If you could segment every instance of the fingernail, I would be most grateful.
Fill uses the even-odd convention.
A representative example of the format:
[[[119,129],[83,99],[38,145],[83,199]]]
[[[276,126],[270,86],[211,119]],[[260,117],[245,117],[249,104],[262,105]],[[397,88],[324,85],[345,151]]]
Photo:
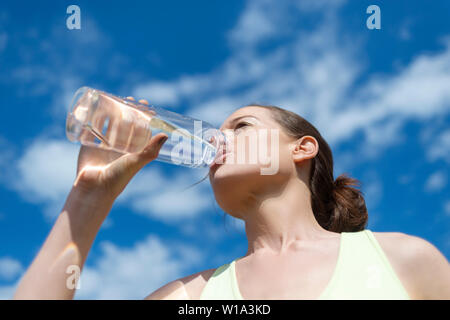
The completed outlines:
[[[159,144],[162,145],[168,138],[169,137],[164,137],[160,140]]]

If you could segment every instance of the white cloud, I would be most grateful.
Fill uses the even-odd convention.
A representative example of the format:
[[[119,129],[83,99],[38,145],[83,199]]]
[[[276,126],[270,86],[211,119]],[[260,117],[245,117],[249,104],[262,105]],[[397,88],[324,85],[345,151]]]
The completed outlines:
[[[370,213],[372,209],[376,208],[378,204],[382,198],[383,194],[383,187],[382,182],[378,174],[374,171],[370,171],[365,173],[364,177],[361,181],[361,191],[363,192],[367,207]]]
[[[15,291],[19,283],[20,278],[24,271],[24,267],[22,266],[21,262],[13,258],[9,257],[0,257],[0,280],[3,280],[9,282],[15,279],[14,283],[3,285],[0,286],[0,300],[8,300],[12,299]]]
[[[43,198],[52,200],[67,192],[75,178],[76,168],[76,162],[79,146],[63,140],[36,140],[21,158],[18,162],[18,169],[20,173],[21,183],[16,187],[28,187],[28,191],[39,195]]]
[[[362,147],[363,148],[362,152],[368,157],[372,158],[377,156],[381,154],[385,149],[394,144],[399,144],[407,138],[404,135],[400,130],[404,124],[404,120],[399,117],[393,117],[388,120],[381,121],[365,128],[366,140]]]
[[[160,287],[169,282],[202,270],[200,266],[204,263],[205,256],[203,251],[195,247],[179,241],[163,239],[155,235],[148,235],[144,240],[136,242],[132,247],[119,247],[108,241],[100,243],[100,255],[91,262],[89,258],[82,272],[80,283],[80,288],[76,293],[75,299],[141,299]],[[24,269],[19,261],[4,256],[0,261],[0,279],[9,280],[16,278],[23,273]],[[20,278],[13,284],[0,286],[0,299],[12,299]]]
[[[44,205],[45,216],[50,219],[56,217],[60,212],[69,193],[75,179],[78,154],[80,146],[69,141],[44,138],[37,138],[18,160],[14,169],[4,173],[2,178],[7,187],[19,192],[24,199],[30,202]],[[173,168],[173,175],[167,176],[157,166],[157,160],[139,172],[131,181],[119,197],[116,202],[131,207],[135,212],[167,222],[194,217],[213,204],[213,196],[209,187],[209,180],[186,190],[184,189],[203,178],[207,171],[201,169]]]
[[[442,159],[448,163],[450,163],[450,128],[439,133],[435,136],[430,137],[430,141],[427,141],[428,148],[428,152],[427,156],[429,160],[434,161],[439,160],[437,159]]]
[[[406,41],[410,40],[412,37],[412,33],[410,29],[410,26],[406,24],[405,24],[400,27],[399,32],[398,34],[400,39]]]
[[[243,105],[253,102],[275,104],[298,113],[312,122],[332,146],[351,139],[356,132],[363,131],[365,139],[358,150],[354,150],[348,155],[346,164],[352,165],[368,156],[377,156],[389,146],[403,141],[402,129],[405,122],[411,119],[427,120],[447,114],[450,104],[450,42],[446,43],[442,51],[432,54],[426,53],[416,56],[410,63],[394,74],[377,74],[361,84],[356,82],[364,71],[364,56],[360,46],[361,39],[353,36],[349,38],[339,29],[339,21],[334,14],[343,1],[327,1],[283,2],[271,8],[266,1],[250,1],[229,34],[232,55],[217,68],[203,74],[184,75],[172,81],[150,81],[137,86],[130,91],[139,98],[146,98],[152,103],[176,107],[181,100],[189,107],[185,113],[219,126],[231,112]],[[211,203],[210,196],[203,184],[185,192],[180,192],[178,185],[188,185],[197,180],[192,175],[195,170],[185,169],[186,173],[168,176],[152,167],[150,171],[144,170],[135,177],[121,196],[121,203],[131,204],[131,208],[142,214],[167,221],[174,221],[184,217],[191,217],[208,208]],[[57,213],[72,181],[68,176],[74,174],[75,155],[60,155],[58,148],[50,150],[67,163],[59,181],[52,178],[57,175],[48,171],[43,163],[44,152],[34,161],[35,171],[28,169],[24,163],[32,160],[38,151],[33,144],[21,161],[20,172],[23,176],[23,187],[19,189],[24,197],[28,194],[47,203],[47,212]],[[313,12],[323,16],[316,25],[297,29],[285,28],[279,19],[282,15],[288,22]],[[446,146],[450,145],[447,133],[443,133],[430,149],[430,155],[433,159],[446,158]],[[35,65],[32,69],[16,71],[24,79],[41,74],[41,78],[51,78],[51,74]],[[78,80],[74,78],[61,85],[68,88],[57,101],[66,101]],[[262,41],[275,38],[280,41],[270,49],[261,51],[257,50]],[[40,181],[50,175],[48,186],[42,189]],[[263,29],[257,29],[262,20],[266,22]],[[95,43],[95,38],[86,40],[88,45]],[[89,60],[83,67],[89,66]]]
[[[424,187],[426,191],[430,192],[439,191],[443,189],[446,185],[447,181],[447,176],[445,172],[443,171],[437,171],[430,175],[427,180]]]
[[[34,203],[41,203],[45,205],[44,212],[48,218],[53,218],[58,215],[63,206],[66,197],[69,193],[75,178],[76,172],[77,156],[80,147],[65,140],[59,140],[42,138],[38,138],[26,149],[24,153],[17,162],[16,167],[10,172],[6,173],[6,186],[19,192],[24,199]]]
[[[332,10],[342,5],[347,1],[345,0],[306,0],[304,1],[295,1],[295,5],[301,10],[307,12],[311,12],[321,10]]]
[[[0,136],[0,148],[2,151],[0,154],[0,180],[5,180],[6,178],[7,173],[10,171],[10,167],[13,162],[15,153],[17,148],[16,146],[6,139],[4,137]]]
[[[359,129],[367,130],[381,121],[390,122],[392,118],[396,119],[393,128],[401,128],[398,117],[403,121],[414,118],[424,120],[447,113],[450,105],[450,43],[447,43],[445,49],[440,53],[431,55],[425,54],[416,57],[404,70],[393,76],[375,77],[360,89],[346,109],[336,114],[335,120],[330,128],[334,140],[346,139],[354,132]],[[395,138],[397,129],[390,132]],[[389,138],[385,143],[391,143]]]
[[[9,257],[1,257],[0,260],[0,279],[7,280],[7,281],[11,280],[21,274],[23,270],[23,267],[21,263],[17,260]]]
[[[450,217],[450,200],[447,200],[444,204],[444,211],[446,212],[444,212],[447,217]]]
[[[203,219],[189,220],[189,219],[184,223],[179,226],[181,233],[185,236],[194,238],[199,236],[199,230],[201,230],[203,239],[208,239],[208,241],[217,242],[221,240],[226,236],[225,231],[225,226],[222,224],[214,224],[209,222],[209,219]]]
[[[293,13],[306,13],[310,14],[316,12],[333,12],[345,2],[345,0],[317,0],[287,1],[274,5],[272,1],[268,0],[250,0],[246,2],[246,6],[233,29],[228,33],[228,37],[231,44],[237,50],[252,49],[261,43],[268,40],[287,35],[294,31],[293,27],[301,17],[293,15]]]
[[[13,297],[18,283],[11,285],[0,286],[0,300],[12,300]]]
[[[150,83],[139,85],[133,90],[133,95],[139,99],[143,98],[148,100],[150,104],[161,105],[166,104],[173,107],[178,103],[178,87],[174,86],[169,83],[159,82],[161,81],[156,81]]]
[[[208,180],[185,190],[189,186],[202,179],[207,172],[201,169],[174,168],[171,175],[167,176],[152,163],[149,168],[143,169],[135,176],[127,187],[117,200],[117,203],[128,205],[137,212],[144,215],[163,221],[169,222],[178,221],[185,218],[193,218],[209,207],[213,206],[213,196],[210,189]]]
[[[65,117],[68,104],[76,89],[86,82],[87,78],[97,72],[99,63],[105,64],[106,75],[110,79],[124,77],[117,71],[125,66],[124,57],[110,50],[111,41],[108,35],[102,32],[95,22],[88,17],[84,17],[82,23],[82,29],[76,32],[69,32],[59,23],[53,25],[49,32],[40,35],[38,29],[31,27],[16,32],[16,37],[24,40],[16,43],[14,49],[20,62],[9,66],[7,70],[0,75],[0,82],[14,82],[16,93],[20,96],[30,97],[45,96],[50,100],[49,108],[45,108],[53,118],[59,121]],[[108,59],[99,59],[106,56]],[[2,41],[0,35],[0,46]],[[44,62],[41,57],[45,57]]]
[[[225,240],[230,236],[233,236],[237,234],[245,234],[245,222],[241,219],[235,218],[225,213],[217,206],[216,204],[208,214],[213,217],[210,219],[203,218],[197,219],[187,219],[183,224],[179,226],[181,232],[188,237],[199,237],[199,230],[201,230],[201,236],[205,239],[212,243],[218,243]],[[216,223],[211,220],[216,220],[220,218]]]
[[[448,109],[450,98],[450,42],[448,42],[444,51],[438,54],[418,56],[407,68],[396,77],[387,80],[384,84],[383,92],[378,101],[382,103],[384,108],[391,107],[395,113],[402,113],[408,115],[426,118],[432,115],[437,114]]]
[[[86,266],[82,272],[79,289],[76,294],[76,299],[142,299],[155,290],[167,283],[181,277],[189,275],[189,270],[202,264],[204,258],[202,252],[196,248],[182,243],[164,242],[156,235],[150,235],[144,240],[137,243],[131,248],[121,248],[109,242],[101,243],[102,253],[92,266]]]
[[[405,185],[409,184],[413,181],[414,177],[413,175],[409,174],[404,174],[400,176],[399,176],[397,180],[399,184]]]
[[[208,73],[183,76],[183,81],[191,90],[179,90],[181,78],[164,84],[184,98],[191,107],[186,113],[219,126],[231,112],[243,105],[253,102],[275,104],[298,113],[312,122],[332,146],[352,138],[356,132],[361,131],[365,134],[360,149],[352,152],[361,154],[360,161],[367,157],[378,156],[389,147],[404,141],[402,130],[406,122],[413,119],[426,120],[437,118],[448,113],[450,102],[450,41],[443,41],[443,49],[435,53],[424,53],[419,55],[397,72],[392,74],[376,74],[361,84],[355,83],[364,71],[363,55],[360,38],[343,34],[335,14],[336,10],[343,2],[311,1],[303,3],[284,2],[268,9],[265,1],[249,1],[235,26],[229,33],[232,49],[231,55],[222,65]],[[277,22],[280,15],[288,22],[293,17],[300,19],[302,14],[314,12],[324,16],[316,26],[303,29],[282,28]],[[283,39],[270,50],[257,50],[259,43],[268,39]],[[266,22],[264,28],[258,29],[262,21]],[[437,150],[434,157],[442,157]],[[442,136],[443,140],[447,142],[447,136]]]
[[[229,33],[229,37],[232,43],[239,45],[255,45],[265,39],[276,34],[278,28],[273,15],[272,14],[269,18],[266,11],[271,9],[275,11],[281,7],[272,5],[267,1],[263,1],[247,1],[246,7],[233,30]]]
[[[205,102],[200,104],[187,112],[194,118],[199,118],[211,124],[216,127],[220,127],[223,121],[235,110],[242,104],[242,100],[238,98],[234,98],[227,96],[218,96],[220,97],[213,98]]]
[[[151,215],[152,217],[163,220],[169,220],[192,217],[197,215],[210,204],[207,197],[205,197],[194,190],[192,190],[181,192],[177,190],[171,190],[168,188],[154,195],[145,198],[143,197],[133,202],[133,208],[139,212],[143,212]]]
[[[203,93],[203,97],[188,113],[219,126],[231,112],[242,106],[253,102],[279,105],[312,120],[319,128],[326,127],[331,118],[333,109],[343,97],[357,74],[359,67],[349,56],[351,50],[347,47],[339,47],[332,35],[334,31],[332,25],[324,25],[310,34],[302,33],[291,43],[280,47],[263,55],[252,52],[238,52],[225,62],[223,67],[210,74],[210,82],[219,83],[218,88],[209,94]]]

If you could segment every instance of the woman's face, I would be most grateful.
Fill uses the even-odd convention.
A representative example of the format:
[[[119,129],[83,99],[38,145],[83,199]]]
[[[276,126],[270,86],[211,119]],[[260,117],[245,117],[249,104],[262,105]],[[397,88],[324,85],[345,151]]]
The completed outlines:
[[[232,215],[239,218],[239,212],[242,212],[242,207],[251,196],[279,192],[281,188],[296,171],[296,167],[292,155],[293,143],[296,139],[287,135],[280,126],[271,116],[271,110],[255,106],[247,106],[237,110],[226,119],[220,129],[227,136],[227,144],[216,158],[217,164],[210,167],[209,177],[217,202],[222,209]]]

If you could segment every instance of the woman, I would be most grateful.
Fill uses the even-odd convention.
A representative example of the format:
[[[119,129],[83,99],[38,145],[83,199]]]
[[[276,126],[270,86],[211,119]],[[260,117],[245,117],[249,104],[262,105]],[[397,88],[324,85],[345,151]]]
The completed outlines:
[[[362,193],[354,187],[357,181],[345,176],[333,179],[333,162],[330,148],[317,130],[302,117],[278,107],[251,105],[236,110],[222,125],[221,130],[230,134],[223,163],[210,167],[209,177],[217,202],[225,212],[244,221],[249,248],[245,255],[215,269],[210,269],[170,282],[148,295],[148,299],[450,299],[450,272],[447,260],[433,245],[423,239],[401,233],[373,233],[365,228],[368,216]],[[75,291],[68,286],[68,266],[82,267],[97,233],[116,199],[136,173],[156,157],[167,136],[161,133],[154,136],[143,152],[124,155],[83,146],[80,150],[76,180],[61,213],[39,253],[21,280],[15,295],[15,299],[32,298],[72,299]],[[278,159],[276,174],[261,174],[262,162],[242,163],[236,161],[239,152],[249,152],[249,147],[240,150],[236,145],[240,136],[251,132],[261,132],[270,129],[278,132],[277,151],[270,154],[271,159]],[[257,134],[259,146],[263,139]]]

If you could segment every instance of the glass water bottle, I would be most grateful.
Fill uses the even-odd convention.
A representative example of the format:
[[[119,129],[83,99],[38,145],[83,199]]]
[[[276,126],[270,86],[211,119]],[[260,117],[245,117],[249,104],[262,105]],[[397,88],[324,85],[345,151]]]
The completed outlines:
[[[82,87],[76,91],[71,103],[66,121],[66,135],[70,141],[123,153],[132,153],[142,151],[153,135],[163,132],[168,135],[168,139],[163,145],[156,160],[191,167],[206,167],[212,164],[220,147],[225,143],[225,136],[222,132],[206,122],[163,109],[156,106],[151,106],[117,96],[95,89],[87,87]]]

